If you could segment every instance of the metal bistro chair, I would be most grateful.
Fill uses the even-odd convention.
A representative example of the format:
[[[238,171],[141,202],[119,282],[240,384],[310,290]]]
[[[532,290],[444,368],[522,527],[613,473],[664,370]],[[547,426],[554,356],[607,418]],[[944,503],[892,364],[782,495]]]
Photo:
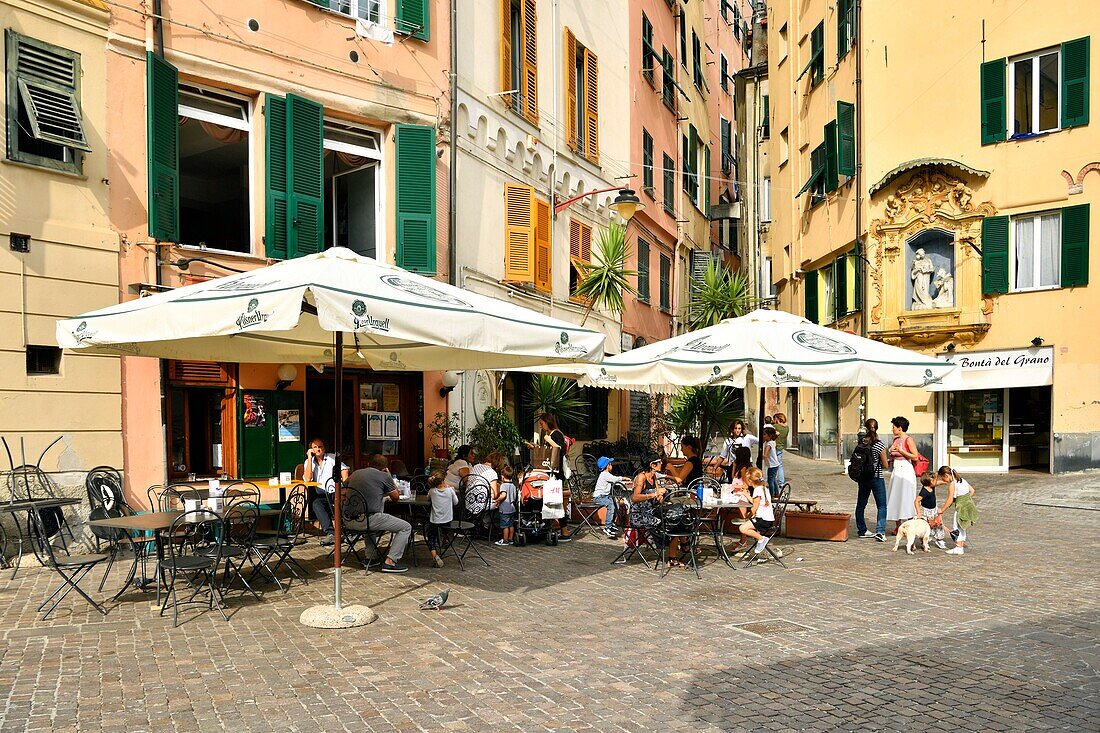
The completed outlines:
[[[260,515],[258,503],[250,501],[238,501],[228,505],[222,514],[224,525],[224,537],[220,549],[221,557],[224,561],[222,584],[222,594],[231,587],[234,581],[240,580],[248,592],[258,600],[260,597],[243,576],[245,562],[253,558],[256,551],[253,545],[256,529]],[[201,553],[209,556],[213,551],[213,547],[208,545]]]
[[[624,530],[623,534],[624,546],[619,555],[613,560],[611,564],[626,564],[636,553],[648,568],[651,564],[645,553],[646,547],[659,555],[659,550],[654,546],[650,537],[648,527],[638,527],[634,525],[634,516],[632,499],[633,493],[633,482],[615,483],[610,494],[616,501],[617,505],[624,508]],[[656,558],[653,564],[653,568],[658,567]]]
[[[770,541],[763,550],[784,568],[789,569],[782,560],[780,554],[775,553],[771,540],[779,535],[786,510],[790,501],[791,485],[788,481],[781,488],[779,496],[772,500],[775,519],[771,528],[767,533],[760,533]],[[755,543],[751,543],[741,555],[739,559],[746,562],[745,568],[764,561],[755,550]]]
[[[587,528],[594,531],[598,529],[598,514],[602,506],[594,502],[593,497],[595,482],[587,480],[588,477],[574,473],[567,481],[570,492],[571,505],[575,506],[580,517],[580,524],[574,532],[576,536]],[[592,523],[595,517],[596,524]]]
[[[48,475],[36,465],[22,465],[14,468],[8,473],[9,493],[12,502],[59,498],[56,487]],[[59,531],[63,548],[67,549],[66,534],[75,542],[75,535],[61,507],[50,507],[37,510],[51,537]],[[17,515],[13,514],[18,529],[22,530]],[[32,526],[28,522],[28,535]]]
[[[261,504],[261,492],[259,487],[254,483],[250,481],[239,480],[231,483],[225,488],[225,502],[228,507],[244,503],[250,503],[255,504],[258,509]]]
[[[222,516],[204,509],[184,512],[172,522],[169,533],[173,537],[183,537],[184,541],[167,543],[167,560],[162,571],[164,578],[166,593],[160,609],[161,617],[170,605],[173,611],[173,626],[178,626],[179,606],[201,604],[200,596],[206,596],[207,609],[216,608],[224,620],[228,620],[222,607],[221,593],[217,586],[217,577],[226,536],[225,523]],[[184,587],[182,592],[192,591],[189,597],[181,600],[177,587],[181,583]]]
[[[86,475],[85,484],[90,503],[92,508],[101,507],[110,510],[119,504],[126,503],[123,496],[122,479],[120,472],[115,468],[108,466],[99,466],[90,470]]]
[[[449,550],[458,558],[460,569],[464,571],[463,561],[467,553],[472,549],[475,554],[488,568],[489,564],[473,543],[473,531],[483,513],[488,512],[491,502],[490,493],[492,488],[484,477],[470,474],[460,484],[460,500],[461,514],[459,519],[452,520],[447,526],[450,531],[449,539],[439,556],[444,558]],[[459,537],[465,539],[465,545],[460,553],[454,546]]]
[[[370,513],[367,508],[366,500],[358,491],[347,490],[341,502],[342,525],[341,526],[342,542],[346,547],[345,551],[356,558],[365,571],[369,571],[371,566],[384,562],[385,554],[388,550],[388,544],[383,548],[379,543],[379,536],[386,532],[379,530],[369,530]],[[369,556],[364,556],[364,550],[369,552]]]
[[[701,497],[709,494],[720,498],[722,484],[715,478],[709,475],[705,475],[690,482],[685,488],[697,498],[698,528],[700,534],[706,532],[714,535],[717,547],[718,537],[722,529],[722,513],[717,507],[707,507],[703,505]]]
[[[285,588],[277,576],[279,569],[285,566],[293,578],[299,578],[308,586],[307,571],[291,555],[294,548],[306,542],[300,535],[305,519],[306,493],[305,487],[300,485],[293,488],[283,506],[278,519],[278,534],[257,536],[253,543],[258,555],[253,571],[249,578],[249,582],[258,574],[262,573],[273,581],[286,593],[293,580],[288,580],[288,584]]]
[[[36,610],[45,612],[43,619],[48,619],[50,615],[72,590],[76,590],[90,605],[102,614],[106,616],[106,609],[90,597],[79,585],[80,581],[95,567],[109,558],[105,553],[71,554],[66,550],[60,552],[52,543],[52,537],[60,533],[60,527],[51,532],[41,512],[29,511],[31,543],[36,556],[42,564],[57,573],[63,581],[45,600]]]
[[[681,546],[686,543],[692,567],[697,578],[701,579],[698,567],[698,559],[696,551],[699,535],[699,515],[697,509],[699,502],[696,494],[687,489],[678,489],[667,494],[664,501],[658,505],[656,513],[660,520],[655,532],[661,546],[661,561],[665,566],[662,577],[666,576],[671,569],[668,557],[668,547],[672,540],[681,540]]]

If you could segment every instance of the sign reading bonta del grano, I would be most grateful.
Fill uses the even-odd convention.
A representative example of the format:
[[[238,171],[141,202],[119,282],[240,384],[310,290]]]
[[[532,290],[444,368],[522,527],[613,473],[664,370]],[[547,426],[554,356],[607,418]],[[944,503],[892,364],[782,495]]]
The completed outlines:
[[[1033,348],[967,353],[947,354],[947,360],[958,365],[962,371],[1008,370],[1022,368],[1052,368],[1053,356],[1053,348],[1049,347]]]

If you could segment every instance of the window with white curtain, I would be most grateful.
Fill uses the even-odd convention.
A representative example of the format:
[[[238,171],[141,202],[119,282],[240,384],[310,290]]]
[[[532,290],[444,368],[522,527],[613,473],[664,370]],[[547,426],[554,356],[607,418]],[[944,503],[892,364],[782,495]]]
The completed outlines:
[[[1058,48],[1012,60],[1009,64],[1011,80],[1008,87],[1011,116],[1011,136],[1035,134],[1059,129],[1060,88],[1060,54]]]
[[[1061,212],[1043,212],[1013,218],[1010,275],[1014,291],[1019,291],[1060,287],[1061,223]]]

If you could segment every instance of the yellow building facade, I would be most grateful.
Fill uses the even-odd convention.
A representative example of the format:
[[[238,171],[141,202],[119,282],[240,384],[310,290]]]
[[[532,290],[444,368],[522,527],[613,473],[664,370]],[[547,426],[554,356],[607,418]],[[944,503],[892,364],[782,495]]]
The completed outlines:
[[[0,20],[6,37],[3,95],[5,152],[0,167],[0,231],[5,241],[0,248],[0,431],[12,453],[0,457],[0,465],[39,462],[60,484],[79,494],[86,470],[101,464],[122,465],[120,359],[61,352],[54,339],[54,320],[119,302],[118,238],[108,220],[109,177],[106,126],[106,55],[108,7],[97,0],[14,0],[0,5]]]
[[[1040,5],[988,1],[960,4],[927,2],[916,12],[889,4],[808,3],[792,16],[771,13],[769,38],[774,59],[777,44],[799,49],[798,63],[771,67],[772,100],[785,96],[792,104],[773,103],[775,129],[791,128],[788,149],[777,134],[771,147],[779,166],[773,243],[782,249],[783,271],[777,273],[782,307],[836,326],[956,362],[961,370],[950,381],[923,389],[839,390],[836,400],[838,456],[845,456],[864,413],[886,424],[893,415],[906,416],[925,455],[964,471],[996,471],[1025,466],[1055,473],[1100,466],[1100,350],[1087,333],[1088,316],[1100,307],[1098,259],[1088,253],[1099,234],[1096,210],[1100,195],[1100,123],[1090,117],[1098,66],[1089,29],[1100,29],[1100,8],[1065,1]],[[832,399],[806,389],[797,397],[803,446],[824,457],[821,424],[832,426]],[[814,28],[822,22],[824,63],[818,88],[808,92],[816,72]],[[843,102],[855,104],[853,125],[848,126]],[[818,129],[825,153],[814,156]],[[934,37],[938,53],[929,53],[928,39]],[[841,54],[849,37],[854,51]]]

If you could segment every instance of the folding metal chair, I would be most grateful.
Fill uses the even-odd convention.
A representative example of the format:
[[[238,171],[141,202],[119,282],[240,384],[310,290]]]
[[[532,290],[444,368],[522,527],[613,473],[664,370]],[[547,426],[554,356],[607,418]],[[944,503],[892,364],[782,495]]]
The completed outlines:
[[[290,493],[278,517],[277,534],[254,537],[253,545],[257,551],[257,560],[253,562],[254,568],[249,577],[249,582],[260,572],[276,583],[280,589],[286,592],[293,580],[288,580],[288,585],[284,587],[277,574],[280,569],[285,567],[293,578],[299,578],[308,586],[308,571],[292,557],[292,550],[306,541],[299,536],[305,520],[306,493],[305,486],[295,486]]]
[[[587,481],[585,477],[576,473],[568,479],[571,504],[576,507],[580,518],[580,524],[575,527],[572,533],[573,536],[579,536],[586,528],[594,531],[600,529],[598,525],[598,515],[603,506],[593,501],[594,482]]]
[[[633,486],[625,484],[616,484],[612,489],[611,495],[619,505],[625,508],[624,530],[623,534],[624,548],[611,564],[626,564],[636,553],[649,568],[650,562],[644,551],[646,547],[658,555],[660,551],[654,546],[649,535],[649,528],[635,526],[633,519],[633,504],[631,500],[633,493]],[[657,558],[652,564],[654,570],[657,566]]]
[[[698,495],[687,488],[671,491],[658,506],[656,513],[660,520],[654,533],[661,546],[660,561],[665,567],[662,577],[666,576],[671,569],[668,554],[668,548],[673,540],[680,540],[682,545],[686,545],[691,564],[697,578],[700,579],[696,549],[699,537]]]
[[[379,530],[369,530],[369,514],[367,508],[365,498],[355,490],[348,490],[341,503],[342,524],[341,528],[342,542],[345,546],[345,551],[356,558],[365,571],[369,572],[370,566],[383,563],[388,549],[388,543],[384,549],[379,545],[378,537],[386,532]],[[370,553],[370,557],[364,557],[363,549]]]
[[[450,551],[458,560],[460,569],[464,571],[464,558],[471,549],[486,566],[490,565],[473,543],[473,531],[480,516],[489,510],[490,502],[490,485],[484,477],[471,474],[461,482],[460,503],[462,510],[460,519],[452,520],[449,524],[450,536],[446,545],[438,556],[443,557]],[[454,546],[459,537],[465,539],[465,545],[460,553]]]
[[[178,626],[179,606],[203,603],[197,599],[201,594],[207,596],[206,604],[209,609],[216,608],[224,620],[228,620],[222,607],[221,593],[216,583],[226,534],[224,521],[220,515],[206,510],[193,510],[180,515],[173,521],[169,531],[169,537],[182,537],[182,542],[168,542],[167,562],[163,563],[162,571],[165,581],[166,593],[159,612],[161,617],[170,605],[173,610],[173,625]],[[181,582],[192,594],[181,601],[177,587]]]
[[[75,590],[94,608],[102,614],[106,616],[106,609],[90,597],[79,585],[80,581],[95,567],[108,559],[108,554],[96,553],[73,555],[66,550],[62,553],[57,551],[51,541],[52,537],[60,533],[60,527],[51,534],[41,512],[29,511],[31,543],[36,556],[42,564],[57,573],[63,581],[45,600],[36,610],[45,612],[43,619],[48,619],[50,615],[71,591]]]
[[[789,481],[781,487],[779,497],[773,500],[773,511],[775,519],[771,528],[765,533],[760,533],[769,540],[764,549],[767,554],[784,568],[788,569],[780,555],[775,552],[771,540],[779,535],[790,497],[791,487]],[[763,561],[755,550],[755,542],[745,549],[738,559],[746,561],[745,568]]]

